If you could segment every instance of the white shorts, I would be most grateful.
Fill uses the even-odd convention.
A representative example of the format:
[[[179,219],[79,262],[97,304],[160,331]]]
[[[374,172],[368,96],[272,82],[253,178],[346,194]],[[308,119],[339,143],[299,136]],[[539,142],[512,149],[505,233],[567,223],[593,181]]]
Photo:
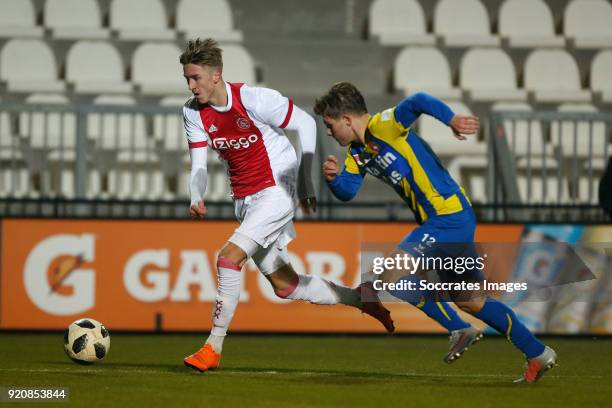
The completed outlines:
[[[234,233],[246,237],[255,242],[262,248],[266,248],[273,244],[278,248],[284,248],[296,237],[293,221],[296,203],[292,191],[277,185],[267,188],[256,193],[236,200],[235,205],[235,215],[241,224]],[[237,239],[233,235],[229,241],[241,246]],[[247,256],[253,255],[246,247]]]

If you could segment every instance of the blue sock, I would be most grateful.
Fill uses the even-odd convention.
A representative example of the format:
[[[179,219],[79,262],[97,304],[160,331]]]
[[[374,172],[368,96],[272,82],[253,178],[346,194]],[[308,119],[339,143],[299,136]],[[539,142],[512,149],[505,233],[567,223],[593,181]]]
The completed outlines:
[[[481,310],[477,313],[473,315],[483,321],[496,330],[507,337],[517,348],[523,352],[528,359],[538,356],[543,352],[545,347],[516,316],[512,309],[497,300],[488,298]]]
[[[461,319],[456,312],[448,303],[436,301],[435,296],[427,291],[417,290],[391,291],[392,295],[411,304],[421,310],[428,316],[437,322],[450,332],[456,330],[464,329],[470,327],[470,324]],[[413,276],[400,278],[400,281],[415,281],[418,285],[418,279]]]

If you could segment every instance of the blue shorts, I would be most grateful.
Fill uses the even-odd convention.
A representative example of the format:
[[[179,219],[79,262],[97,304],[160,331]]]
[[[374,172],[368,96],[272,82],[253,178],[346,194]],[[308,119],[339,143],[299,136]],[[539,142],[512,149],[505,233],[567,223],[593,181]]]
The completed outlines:
[[[474,213],[470,205],[463,198],[464,210],[453,214],[437,216],[427,219],[425,223],[416,228],[401,241],[398,248],[416,257],[428,257],[433,258],[437,257],[445,259],[470,258],[477,259],[479,255],[474,240],[476,221]],[[485,278],[480,268],[471,267],[458,269],[452,268],[435,268],[441,280],[446,282],[467,281],[477,282]]]

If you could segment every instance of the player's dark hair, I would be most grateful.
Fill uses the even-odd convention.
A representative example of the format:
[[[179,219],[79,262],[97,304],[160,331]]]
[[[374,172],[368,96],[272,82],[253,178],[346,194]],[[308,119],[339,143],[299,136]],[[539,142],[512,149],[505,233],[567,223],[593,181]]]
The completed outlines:
[[[197,38],[194,40],[190,40],[180,58],[181,65],[194,64],[196,65],[223,68],[222,51],[217,42],[211,38],[203,39]]]
[[[340,82],[333,85],[327,93],[315,101],[314,111],[317,115],[329,117],[336,119],[342,115],[347,113],[354,114],[366,114],[368,111],[363,96],[355,86],[348,82]]]

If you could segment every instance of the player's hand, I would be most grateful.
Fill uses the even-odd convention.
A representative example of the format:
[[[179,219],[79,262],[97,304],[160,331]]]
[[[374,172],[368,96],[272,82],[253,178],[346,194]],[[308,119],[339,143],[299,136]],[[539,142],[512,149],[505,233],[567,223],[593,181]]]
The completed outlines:
[[[317,208],[317,201],[316,197],[308,197],[300,200],[300,206],[305,215],[310,215],[315,212],[316,212]]]
[[[323,164],[322,168],[324,176],[327,181],[331,181],[335,179],[339,172],[339,168],[338,161],[336,157],[332,155],[329,155]]]
[[[198,201],[197,204],[191,205],[190,210],[190,212],[191,218],[196,219],[203,219],[207,213],[207,209],[203,201]]]
[[[451,119],[450,126],[454,133],[456,138],[460,140],[465,140],[468,138],[464,135],[472,135],[477,133],[479,129],[479,117],[472,115],[456,115]]]

